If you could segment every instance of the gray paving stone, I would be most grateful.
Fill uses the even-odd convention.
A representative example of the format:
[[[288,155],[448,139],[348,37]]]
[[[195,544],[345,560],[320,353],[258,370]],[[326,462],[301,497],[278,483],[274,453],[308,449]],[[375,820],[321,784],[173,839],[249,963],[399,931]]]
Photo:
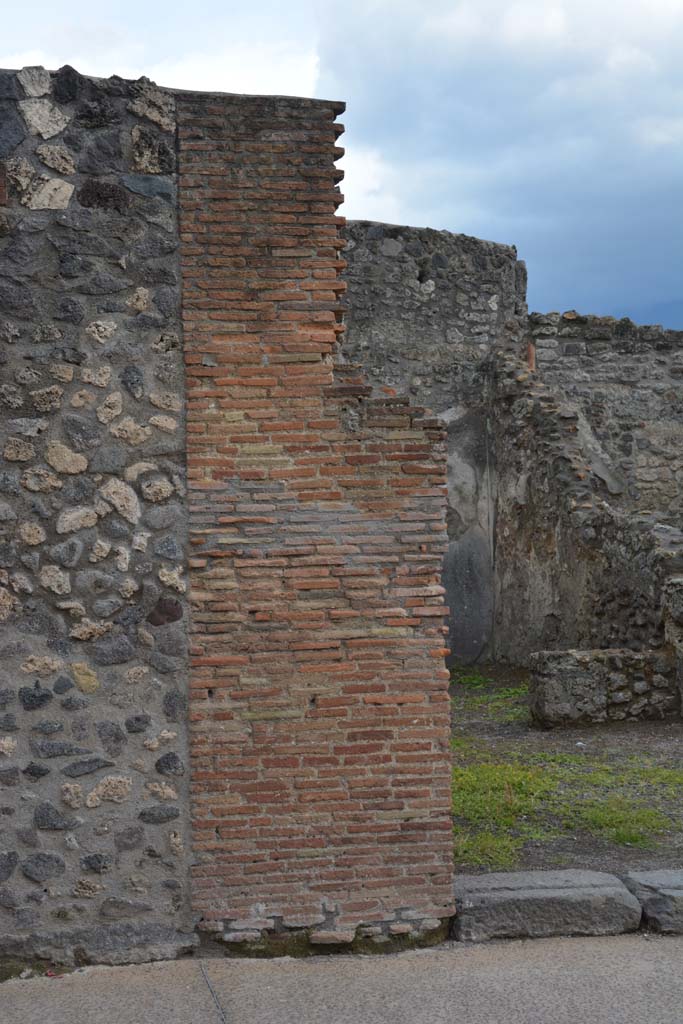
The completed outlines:
[[[456,914],[452,937],[462,941],[481,942],[496,938],[537,938],[567,935],[610,935],[637,930],[641,919],[641,905],[620,880],[613,875],[590,871],[567,870],[508,873],[458,877],[455,884]]]
[[[0,994],[0,1022],[10,1024],[86,1024],[106,1018],[113,1024],[220,1024],[225,1020],[219,1011],[196,961],[181,961],[141,964],[134,967],[80,969],[59,979],[37,978],[27,981],[13,981],[5,983]]]
[[[659,870],[644,872],[632,872],[623,877],[624,884],[638,900],[642,907],[644,922],[650,930],[671,934],[683,934],[683,870]]]

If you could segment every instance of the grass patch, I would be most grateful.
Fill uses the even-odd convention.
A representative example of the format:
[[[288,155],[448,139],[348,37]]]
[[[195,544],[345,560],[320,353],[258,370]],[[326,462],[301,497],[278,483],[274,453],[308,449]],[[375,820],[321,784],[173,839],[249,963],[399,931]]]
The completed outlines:
[[[467,736],[451,737],[450,746],[456,758],[460,762],[464,762],[470,759],[475,759],[485,760],[488,750],[488,745],[486,741],[480,738]]]
[[[575,836],[582,833],[621,846],[649,848],[656,844],[657,837],[674,827],[672,819],[655,806],[643,804],[642,786],[652,786],[652,778],[680,793],[679,769],[651,768],[651,778],[642,780],[648,770],[641,767],[636,788],[631,785],[638,770],[634,763],[624,767],[610,766],[584,756],[567,754],[531,755],[525,764],[523,752],[504,762],[493,762],[478,748],[465,740],[455,747],[456,760],[471,760],[475,763],[455,763],[452,772],[452,793],[456,859],[459,864],[502,871],[516,866],[525,843],[550,841],[564,835]]]
[[[671,768],[661,766],[637,764],[638,759],[632,759],[636,762],[629,764],[626,770],[631,784],[638,787],[646,793],[651,792],[653,788],[663,794],[678,798],[683,800],[683,769]]]
[[[475,671],[469,671],[457,668],[452,668],[450,676],[452,684],[469,689],[482,689],[492,684],[492,680],[486,676]]]
[[[555,826],[542,824],[543,809],[554,794],[554,781],[540,768],[501,763],[484,763],[453,768],[452,787],[456,862],[476,867],[485,867],[496,870],[505,870],[515,866],[524,843],[549,838],[556,834]]]
[[[517,862],[524,839],[484,830],[476,832],[456,834],[455,843],[455,857],[457,862],[475,867],[488,868],[494,870],[504,870],[514,867]]]
[[[624,797],[615,796],[604,800],[580,802],[573,807],[569,827],[573,827],[575,823],[579,823],[591,833],[603,837],[616,844],[646,848],[651,846],[655,837],[667,831],[673,823],[659,811],[650,807],[638,806],[634,801]]]
[[[668,725],[669,740],[652,744],[649,724],[633,724],[633,729],[557,730],[545,733],[532,728],[528,715],[528,690],[523,671],[502,672],[499,666],[474,668],[455,668],[451,674],[451,695],[455,734],[451,742],[454,763],[452,785],[455,856],[460,869],[503,870],[556,865],[583,867],[642,865],[646,861],[679,863],[683,850],[683,766],[679,744],[683,733]]]
[[[498,721],[507,722],[526,720],[528,716],[527,701],[529,685],[525,683],[517,686],[499,688],[492,690],[486,690],[486,682],[465,682],[460,678],[455,681],[456,689],[452,697],[466,714],[481,713]],[[466,677],[474,680],[478,677]]]
[[[483,763],[477,765],[453,769],[452,788],[454,815],[471,824],[494,824],[498,827],[511,827],[533,814],[543,798],[548,798],[553,788],[553,782],[546,773],[536,768],[523,768],[515,765]]]

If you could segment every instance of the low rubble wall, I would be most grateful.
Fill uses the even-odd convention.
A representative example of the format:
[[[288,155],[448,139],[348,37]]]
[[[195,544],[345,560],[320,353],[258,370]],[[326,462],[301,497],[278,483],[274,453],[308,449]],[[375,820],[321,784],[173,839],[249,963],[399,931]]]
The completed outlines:
[[[530,685],[532,718],[538,724],[546,727],[674,716],[680,709],[680,698],[676,684],[675,657],[671,648],[667,647],[659,651],[634,652],[626,649],[545,651],[534,653],[530,659],[531,674]]]

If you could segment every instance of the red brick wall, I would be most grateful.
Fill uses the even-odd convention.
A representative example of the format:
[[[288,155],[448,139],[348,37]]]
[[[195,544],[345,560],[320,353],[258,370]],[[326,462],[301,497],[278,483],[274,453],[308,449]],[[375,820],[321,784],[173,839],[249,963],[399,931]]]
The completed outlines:
[[[238,942],[293,929],[310,929],[312,942],[348,941],[354,936],[423,934],[452,912],[447,675],[443,665],[443,600],[439,574],[445,539],[445,453],[439,423],[398,400],[367,401],[368,387],[333,362],[341,322],[338,193],[336,104],[306,100],[185,94],[179,97],[180,205],[187,393],[192,608],[191,729],[194,848],[194,903],[206,929]]]

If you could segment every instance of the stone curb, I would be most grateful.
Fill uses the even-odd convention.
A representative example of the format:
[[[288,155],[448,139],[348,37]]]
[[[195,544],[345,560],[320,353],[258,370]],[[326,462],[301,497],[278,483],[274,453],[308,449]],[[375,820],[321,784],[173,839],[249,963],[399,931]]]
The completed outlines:
[[[454,885],[457,914],[451,921],[451,940],[479,943],[495,939],[546,938],[568,936],[609,936],[644,929],[666,935],[683,935],[683,870],[663,870],[627,873],[621,880],[613,874],[580,870],[537,871],[458,876]],[[104,965],[140,964],[158,960],[172,960],[196,952],[200,941],[193,932],[181,933],[160,925],[116,923],[105,929],[84,929],[68,935],[69,946],[77,941],[95,947],[93,962]],[[0,968],[5,960],[16,968],[9,977],[38,958],[57,964],[67,963],[63,955],[66,932],[52,932],[20,937],[8,935],[0,938]],[[246,957],[281,955],[264,949],[245,951]],[[352,949],[329,948],[329,952],[348,952]],[[357,948],[353,952],[369,952],[368,948]]]
[[[457,911],[453,924],[452,937],[461,941],[479,942],[503,938],[543,938],[557,936],[600,936],[636,931],[640,926],[643,910],[638,899],[616,876],[605,873],[576,870],[506,873],[458,877],[454,886]]]
[[[683,870],[660,870],[645,872],[631,872],[625,875],[623,879],[625,885],[640,903],[643,913],[643,925],[653,931],[664,934],[683,934]]]

